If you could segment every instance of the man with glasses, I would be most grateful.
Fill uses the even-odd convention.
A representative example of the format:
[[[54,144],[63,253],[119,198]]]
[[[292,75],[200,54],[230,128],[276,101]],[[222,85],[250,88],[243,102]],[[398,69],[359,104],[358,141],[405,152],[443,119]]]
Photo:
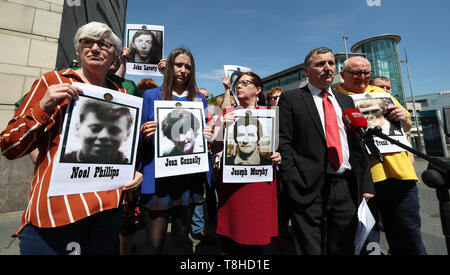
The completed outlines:
[[[419,213],[419,207],[418,190],[416,185],[417,177],[413,166],[406,152],[383,153],[384,163],[378,162],[374,157],[370,156],[370,164],[373,182],[374,182],[376,194],[375,198],[369,202],[372,212],[379,211],[381,216],[390,250],[392,254],[426,254],[426,250],[423,244],[420,230],[421,224]],[[369,85],[370,76],[372,75],[370,61],[360,56],[347,59],[344,63],[343,69],[340,74],[344,81],[344,84],[338,86],[337,90],[347,95],[366,93],[386,93],[383,89],[378,87]],[[395,105],[386,107],[388,112],[387,119],[394,121],[401,121],[405,132],[411,128],[412,124],[411,118],[409,114],[393,96]],[[370,241],[374,241],[379,243],[379,232]]]

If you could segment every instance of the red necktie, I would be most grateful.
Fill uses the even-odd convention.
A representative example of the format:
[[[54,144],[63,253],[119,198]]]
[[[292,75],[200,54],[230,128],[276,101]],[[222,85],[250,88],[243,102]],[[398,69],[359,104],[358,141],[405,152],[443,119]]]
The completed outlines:
[[[342,148],[337,118],[335,110],[331,101],[329,100],[327,91],[323,89],[323,104],[325,125],[326,137],[327,144],[328,160],[334,170],[337,171],[341,165],[343,160],[342,153]]]

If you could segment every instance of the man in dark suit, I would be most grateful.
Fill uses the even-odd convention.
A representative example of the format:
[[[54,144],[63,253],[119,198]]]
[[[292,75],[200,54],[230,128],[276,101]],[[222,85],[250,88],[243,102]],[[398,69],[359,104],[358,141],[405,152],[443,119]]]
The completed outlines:
[[[353,254],[357,218],[356,209],[362,198],[370,199],[374,192],[366,150],[354,134],[346,130],[342,121],[342,112],[349,108],[354,108],[353,99],[330,88],[335,72],[335,59],[331,49],[321,47],[312,50],[305,58],[304,72],[309,81],[308,85],[299,89],[282,93],[279,102],[280,140],[279,151],[282,156],[282,180],[288,194],[292,213],[292,222],[297,254]]]

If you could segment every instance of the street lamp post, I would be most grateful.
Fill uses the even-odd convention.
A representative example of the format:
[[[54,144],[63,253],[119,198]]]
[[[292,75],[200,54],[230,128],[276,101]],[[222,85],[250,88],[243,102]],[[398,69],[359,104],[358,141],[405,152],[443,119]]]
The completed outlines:
[[[346,61],[348,58],[348,53],[347,42],[345,42],[349,39],[348,38],[347,36],[343,36],[345,51]]]
[[[407,53],[405,47],[405,60],[402,60],[399,62],[404,63],[405,63],[407,67],[408,78],[410,87],[411,95],[413,106],[413,111],[416,125],[419,142],[421,143],[421,137],[419,125],[417,112],[416,109],[415,100],[414,96],[412,83],[411,79],[410,68],[408,61]]]

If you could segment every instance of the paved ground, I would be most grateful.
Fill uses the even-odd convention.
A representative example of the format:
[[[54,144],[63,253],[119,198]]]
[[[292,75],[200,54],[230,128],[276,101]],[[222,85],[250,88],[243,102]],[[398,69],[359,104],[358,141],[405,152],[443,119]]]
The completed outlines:
[[[17,212],[13,212],[2,214],[0,214],[0,255],[19,255],[19,240],[11,238],[11,234],[15,232],[20,226],[20,219],[22,214],[22,210]]]
[[[432,255],[448,255],[444,237],[443,235],[439,209],[439,202],[436,195],[436,190],[430,188],[423,183],[421,179],[422,172],[426,170],[428,162],[420,158],[416,158],[415,169],[420,181],[418,185],[420,206],[420,211],[422,226],[421,228],[423,241],[428,253]]]
[[[439,210],[439,203],[437,199],[435,190],[428,187],[421,182],[418,185],[420,203],[421,207],[420,211],[422,220],[422,235],[425,246],[429,254],[434,255],[447,255],[447,251],[441,225]],[[0,214],[0,255],[19,255],[19,247],[18,249],[19,240],[10,238],[10,235],[19,227],[20,223],[21,211],[2,214]],[[220,248],[217,242],[213,226],[208,227],[209,242],[201,242],[194,240],[192,241],[194,254],[208,255],[216,255],[220,254]],[[288,245],[287,250],[279,250],[274,243],[265,248],[265,253],[271,255],[287,255],[294,254],[294,249],[292,245]],[[145,237],[144,230],[140,230],[136,235],[135,240],[136,249],[134,254],[145,254]],[[420,179],[423,171],[426,170],[427,162],[419,158],[416,158],[415,169]],[[387,243],[382,233],[381,252],[387,255]],[[165,250],[167,254],[171,254],[170,247],[170,232]]]

